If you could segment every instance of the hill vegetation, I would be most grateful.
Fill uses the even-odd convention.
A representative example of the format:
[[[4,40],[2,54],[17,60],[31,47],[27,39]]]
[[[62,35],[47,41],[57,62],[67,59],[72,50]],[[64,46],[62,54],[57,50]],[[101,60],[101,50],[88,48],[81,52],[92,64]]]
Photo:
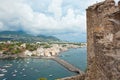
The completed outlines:
[[[41,35],[36,36],[29,34],[26,33],[22,31],[2,31],[4,32],[0,32],[0,41],[9,41],[7,40],[12,41],[26,42],[51,42],[54,41],[52,42],[56,41],[60,41],[61,40],[53,36],[49,36]]]

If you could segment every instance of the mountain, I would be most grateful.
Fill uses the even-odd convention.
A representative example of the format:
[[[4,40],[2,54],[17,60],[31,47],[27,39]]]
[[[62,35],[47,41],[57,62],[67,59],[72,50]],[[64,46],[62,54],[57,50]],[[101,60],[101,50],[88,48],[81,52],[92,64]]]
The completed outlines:
[[[28,34],[22,31],[3,31],[1,32],[0,33],[0,41],[6,41],[10,40],[11,41],[15,41],[28,42],[46,42],[55,41],[59,41],[61,40],[53,36],[48,36],[42,35],[34,36],[30,34]]]

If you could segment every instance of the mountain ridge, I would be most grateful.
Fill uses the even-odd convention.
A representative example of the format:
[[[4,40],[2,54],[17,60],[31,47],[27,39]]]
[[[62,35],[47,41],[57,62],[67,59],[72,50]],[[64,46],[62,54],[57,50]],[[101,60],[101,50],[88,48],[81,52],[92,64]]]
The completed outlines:
[[[0,34],[0,41],[9,41],[7,40],[14,41],[27,42],[46,42],[55,41],[59,41],[61,40],[53,36],[39,35],[35,36],[22,31],[1,31]]]

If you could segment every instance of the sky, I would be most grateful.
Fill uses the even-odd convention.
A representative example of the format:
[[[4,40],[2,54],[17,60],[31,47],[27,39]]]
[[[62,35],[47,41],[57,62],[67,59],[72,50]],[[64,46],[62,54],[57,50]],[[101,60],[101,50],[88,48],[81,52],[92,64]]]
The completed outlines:
[[[33,35],[37,35],[41,34],[46,35],[52,35],[58,37],[59,39],[74,42],[86,42],[86,11],[87,7],[91,5],[104,0],[0,0],[0,31],[21,31],[21,30]],[[117,1],[119,0],[115,0]]]

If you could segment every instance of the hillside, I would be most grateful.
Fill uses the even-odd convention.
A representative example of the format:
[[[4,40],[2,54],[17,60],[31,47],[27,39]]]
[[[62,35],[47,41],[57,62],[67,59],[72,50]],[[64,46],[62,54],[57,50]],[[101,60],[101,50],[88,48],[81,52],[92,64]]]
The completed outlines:
[[[28,34],[22,31],[4,31],[0,32],[0,41],[6,41],[10,40],[11,41],[15,41],[28,42],[44,42],[57,41],[61,41],[59,39],[53,36],[49,36],[41,35],[36,36]]]

